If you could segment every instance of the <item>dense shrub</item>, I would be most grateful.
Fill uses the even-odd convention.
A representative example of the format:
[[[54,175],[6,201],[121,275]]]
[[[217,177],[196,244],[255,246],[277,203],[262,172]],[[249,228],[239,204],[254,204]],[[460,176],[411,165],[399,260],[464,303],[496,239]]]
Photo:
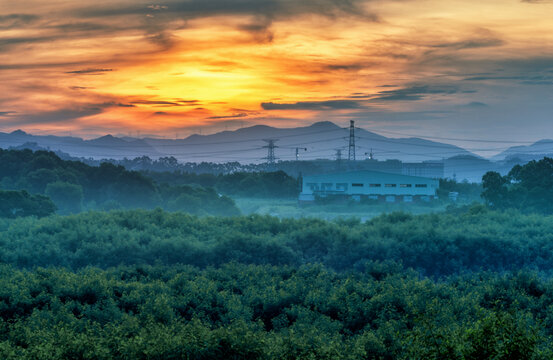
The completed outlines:
[[[202,267],[235,261],[248,264],[299,265],[310,263],[320,263],[339,271],[360,268],[367,261],[393,260],[432,276],[442,276],[460,272],[484,270],[503,271],[531,268],[546,274],[553,272],[553,217],[536,215],[524,215],[514,211],[506,212],[491,211],[484,206],[474,206],[461,211],[416,216],[404,213],[383,215],[365,223],[354,220],[330,222],[314,219],[282,219],[266,216],[247,216],[226,218],[193,216],[181,213],[168,213],[158,209],[153,211],[139,210],[83,213],[64,217],[58,216],[41,219],[20,219],[0,221],[0,261],[27,267],[58,265],[78,268],[90,265],[104,267],[128,264],[182,263]]]
[[[210,268],[203,270],[187,266],[121,267],[104,270],[90,268],[73,273],[63,269],[39,269],[24,271],[0,265],[0,357],[6,359],[371,359],[550,359],[552,335],[550,310],[553,305],[553,283],[526,272],[503,276],[484,273],[462,277],[453,277],[442,284],[420,279],[416,273],[403,270],[398,266],[371,263],[356,273],[336,273],[321,266],[279,267],[229,264],[217,269]]]

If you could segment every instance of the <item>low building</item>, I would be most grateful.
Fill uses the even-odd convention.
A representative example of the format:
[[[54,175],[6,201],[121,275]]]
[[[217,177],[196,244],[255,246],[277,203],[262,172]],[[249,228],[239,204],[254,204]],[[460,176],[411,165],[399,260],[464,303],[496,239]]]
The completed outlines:
[[[444,163],[441,161],[426,161],[418,163],[402,163],[402,174],[406,175],[430,178],[444,178]]]
[[[299,202],[308,202],[315,201],[317,197],[322,198],[332,196],[353,199],[359,201],[362,199],[369,199],[390,202],[430,201],[436,198],[436,193],[439,186],[439,180],[422,177],[404,175],[363,170],[358,171],[324,174],[304,176],[302,182],[302,190],[299,196]]]

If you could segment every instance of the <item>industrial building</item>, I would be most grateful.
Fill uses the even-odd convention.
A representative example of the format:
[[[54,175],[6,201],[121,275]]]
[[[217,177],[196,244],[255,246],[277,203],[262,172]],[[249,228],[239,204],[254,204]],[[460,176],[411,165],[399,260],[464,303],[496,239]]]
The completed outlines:
[[[429,201],[435,199],[439,184],[439,180],[422,177],[362,170],[356,171],[304,176],[302,182],[302,190],[299,196],[299,202],[309,202],[314,201],[318,197],[326,197],[333,196],[353,199],[359,201],[362,199],[367,199],[378,200],[388,202],[400,202]]]

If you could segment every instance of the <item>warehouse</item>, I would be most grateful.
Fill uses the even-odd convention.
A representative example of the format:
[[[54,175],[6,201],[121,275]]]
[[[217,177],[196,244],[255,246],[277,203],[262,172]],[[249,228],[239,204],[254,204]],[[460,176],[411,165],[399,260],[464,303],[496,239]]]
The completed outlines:
[[[302,191],[299,197],[299,202],[308,202],[313,201],[318,197],[327,197],[332,196],[353,199],[359,201],[362,199],[370,199],[388,202],[400,202],[429,201],[435,199],[437,190],[439,186],[439,180],[421,177],[370,171],[355,171],[336,173],[304,176],[302,182]]]

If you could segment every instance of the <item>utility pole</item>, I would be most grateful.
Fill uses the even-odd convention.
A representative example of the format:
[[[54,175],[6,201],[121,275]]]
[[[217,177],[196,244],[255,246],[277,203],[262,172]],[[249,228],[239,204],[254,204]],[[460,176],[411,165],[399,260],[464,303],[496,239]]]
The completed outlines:
[[[336,169],[337,171],[341,170],[342,164],[342,149],[335,149],[336,153]]]
[[[307,148],[297,147],[295,149],[295,160],[298,161],[299,161],[299,150],[302,150],[307,151]]]
[[[336,160],[337,162],[341,162],[342,158],[342,149],[335,149],[336,153]]]
[[[369,156],[368,159],[370,160],[374,160],[374,156],[373,153],[372,148],[371,148],[369,153],[366,153],[364,154]]]
[[[350,128],[349,143],[348,156],[348,160],[356,160],[355,149],[355,131],[354,120],[350,120]]]
[[[274,165],[276,159],[274,149],[279,147],[275,145],[275,142],[279,140],[277,139],[264,139],[263,141],[267,142],[267,145],[263,146],[263,148],[267,148],[268,152],[267,151],[267,156],[265,159],[267,160],[267,164],[272,165]]]

